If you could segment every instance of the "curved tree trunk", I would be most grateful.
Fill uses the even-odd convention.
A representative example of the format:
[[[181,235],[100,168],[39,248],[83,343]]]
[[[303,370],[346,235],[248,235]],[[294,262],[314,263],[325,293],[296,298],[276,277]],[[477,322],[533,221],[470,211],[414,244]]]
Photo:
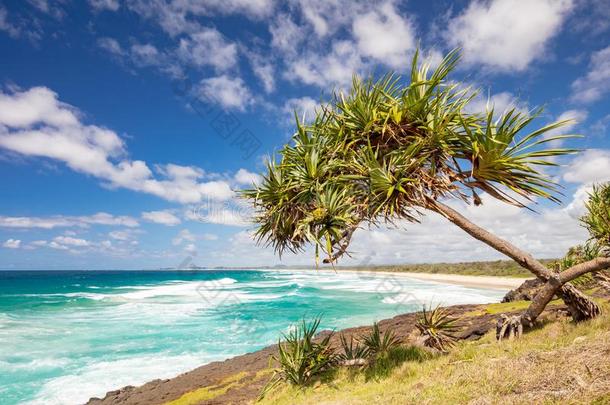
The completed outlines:
[[[556,273],[552,271],[528,253],[507,241],[478,226],[450,207],[437,201],[431,201],[426,208],[439,213],[473,237],[514,260],[522,267],[532,272],[536,277],[545,282],[543,289],[535,296],[527,310],[519,317],[505,317],[498,325],[497,331],[498,339],[507,336],[519,336],[523,326],[531,327],[537,318],[556,294],[563,299],[575,321],[590,319],[598,315],[601,311],[598,305],[583,294],[568,282],[583,274],[596,271],[610,267],[610,258],[598,258],[572,267],[561,273]]]

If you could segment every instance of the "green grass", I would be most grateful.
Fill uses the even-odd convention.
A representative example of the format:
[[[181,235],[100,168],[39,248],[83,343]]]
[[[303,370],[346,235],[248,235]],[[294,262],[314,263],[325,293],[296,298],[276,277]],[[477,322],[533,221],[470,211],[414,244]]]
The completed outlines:
[[[216,385],[201,388],[187,393],[175,400],[165,403],[165,405],[195,405],[204,401],[208,401],[225,394],[229,389],[240,385],[238,382],[249,374],[245,372],[242,372],[228,377]]]
[[[480,276],[525,277],[533,277],[532,273],[521,267],[516,262],[509,260],[499,260],[497,261],[467,262],[459,263],[412,264],[406,265],[387,265],[360,267],[336,266],[337,270],[364,270],[368,269],[376,271],[397,272],[405,272],[443,274],[473,275]],[[547,264],[555,261],[548,258],[548,260],[541,260],[542,263]]]
[[[603,307],[604,314],[594,320],[576,324],[567,319],[548,323],[527,333],[519,340],[496,343],[493,331],[476,342],[460,342],[449,354],[428,358],[405,356],[404,360],[394,357],[393,362],[372,378],[366,373],[343,369],[336,373],[334,380],[328,383],[302,389],[297,389],[285,386],[268,396],[262,403],[283,405],[331,403],[336,404],[425,404],[448,403],[462,404],[471,403],[548,403],[576,404],[585,403],[609,404],[610,396],[610,315],[610,308],[606,303]],[[521,308],[523,304],[519,303],[516,307]]]

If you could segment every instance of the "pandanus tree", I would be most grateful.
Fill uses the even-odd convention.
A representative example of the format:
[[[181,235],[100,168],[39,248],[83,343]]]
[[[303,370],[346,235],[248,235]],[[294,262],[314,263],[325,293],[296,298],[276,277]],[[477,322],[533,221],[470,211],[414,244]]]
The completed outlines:
[[[469,105],[477,92],[447,78],[459,61],[459,52],[453,51],[433,70],[426,64],[419,64],[417,52],[412,61],[410,77],[405,80],[394,74],[363,80],[355,75],[350,91],[334,93],[330,102],[319,109],[314,119],[307,122],[296,119],[296,130],[291,144],[284,146],[270,162],[260,184],[242,194],[254,203],[258,242],[272,245],[278,253],[302,251],[309,243],[315,246],[316,264],[322,254],[326,263],[334,264],[348,249],[354,232],[362,226],[418,222],[427,210],[438,213],[476,239],[514,260],[544,282],[544,287],[517,321],[530,326],[553,297],[557,294],[566,302],[575,320],[595,317],[599,312],[598,306],[570,284],[571,280],[585,273],[610,267],[610,257],[597,257],[556,274],[529,253],[473,223],[448,203],[454,199],[480,206],[483,193],[502,202],[527,209],[541,199],[559,202],[559,187],[544,169],[555,165],[557,157],[577,151],[551,146],[571,135],[556,135],[567,120],[531,129],[541,110],[526,113],[513,108],[498,114],[491,109],[484,113],[471,112]],[[591,234],[600,239],[608,236],[607,224],[590,221]]]

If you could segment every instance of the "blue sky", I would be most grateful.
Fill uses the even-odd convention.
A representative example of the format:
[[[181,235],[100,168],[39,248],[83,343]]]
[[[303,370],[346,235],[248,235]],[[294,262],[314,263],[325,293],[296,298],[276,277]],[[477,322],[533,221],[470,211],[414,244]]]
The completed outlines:
[[[160,1],[126,0],[30,0],[0,2],[0,269],[143,268],[173,267],[190,262],[200,265],[273,265],[281,262],[270,249],[255,246],[250,235],[248,208],[235,197],[235,191],[252,183],[264,166],[264,159],[290,139],[292,110],[309,117],[317,104],[327,99],[330,89],[348,87],[352,74],[408,73],[409,61],[418,45],[432,66],[450,49],[461,46],[464,60],[453,78],[482,89],[470,108],[478,112],[492,104],[499,112],[513,105],[525,111],[544,104],[546,108],[538,125],[565,118],[577,120],[568,130],[585,136],[565,144],[583,149],[579,155],[561,160],[561,167],[550,173],[566,188],[563,206],[540,203],[535,215],[486,199],[482,207],[462,207],[471,218],[541,257],[555,257],[587,236],[576,221],[591,183],[610,180],[610,0],[506,0],[445,2],[257,0]],[[354,257],[345,264],[456,261],[499,258],[494,252],[470,239],[433,214],[420,225],[360,230],[353,240]],[[310,251],[301,255],[283,257],[283,264],[312,264]]]

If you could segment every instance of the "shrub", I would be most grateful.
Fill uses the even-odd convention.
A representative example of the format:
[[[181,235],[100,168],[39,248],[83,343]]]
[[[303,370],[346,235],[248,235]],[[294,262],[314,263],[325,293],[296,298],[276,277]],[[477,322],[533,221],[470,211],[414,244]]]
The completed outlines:
[[[319,317],[310,322],[304,321],[286,334],[283,334],[284,342],[278,342],[278,356],[272,357],[278,362],[279,366],[274,372],[273,376],[261,393],[261,398],[280,383],[285,382],[297,386],[305,386],[336,364],[337,358],[329,344],[332,332],[317,342],[313,342],[320,323]]]
[[[449,315],[447,311],[439,306],[428,310],[424,306],[419,318],[416,323],[416,327],[425,339],[424,346],[433,348],[442,352],[446,352],[450,348],[454,346],[457,339],[454,333],[460,329],[456,324],[456,319]]]
[[[371,332],[367,335],[361,337],[361,341],[366,349],[369,356],[376,357],[387,354],[392,349],[396,347],[400,344],[400,340],[392,330],[389,328],[382,334],[377,323],[374,323]]]
[[[356,360],[367,359],[369,355],[368,348],[359,344],[357,340],[352,336],[350,336],[349,343],[344,334],[340,334],[340,340],[342,351],[342,353],[338,355],[338,359],[344,364],[348,362]],[[356,365],[362,365],[360,364],[353,364]]]

